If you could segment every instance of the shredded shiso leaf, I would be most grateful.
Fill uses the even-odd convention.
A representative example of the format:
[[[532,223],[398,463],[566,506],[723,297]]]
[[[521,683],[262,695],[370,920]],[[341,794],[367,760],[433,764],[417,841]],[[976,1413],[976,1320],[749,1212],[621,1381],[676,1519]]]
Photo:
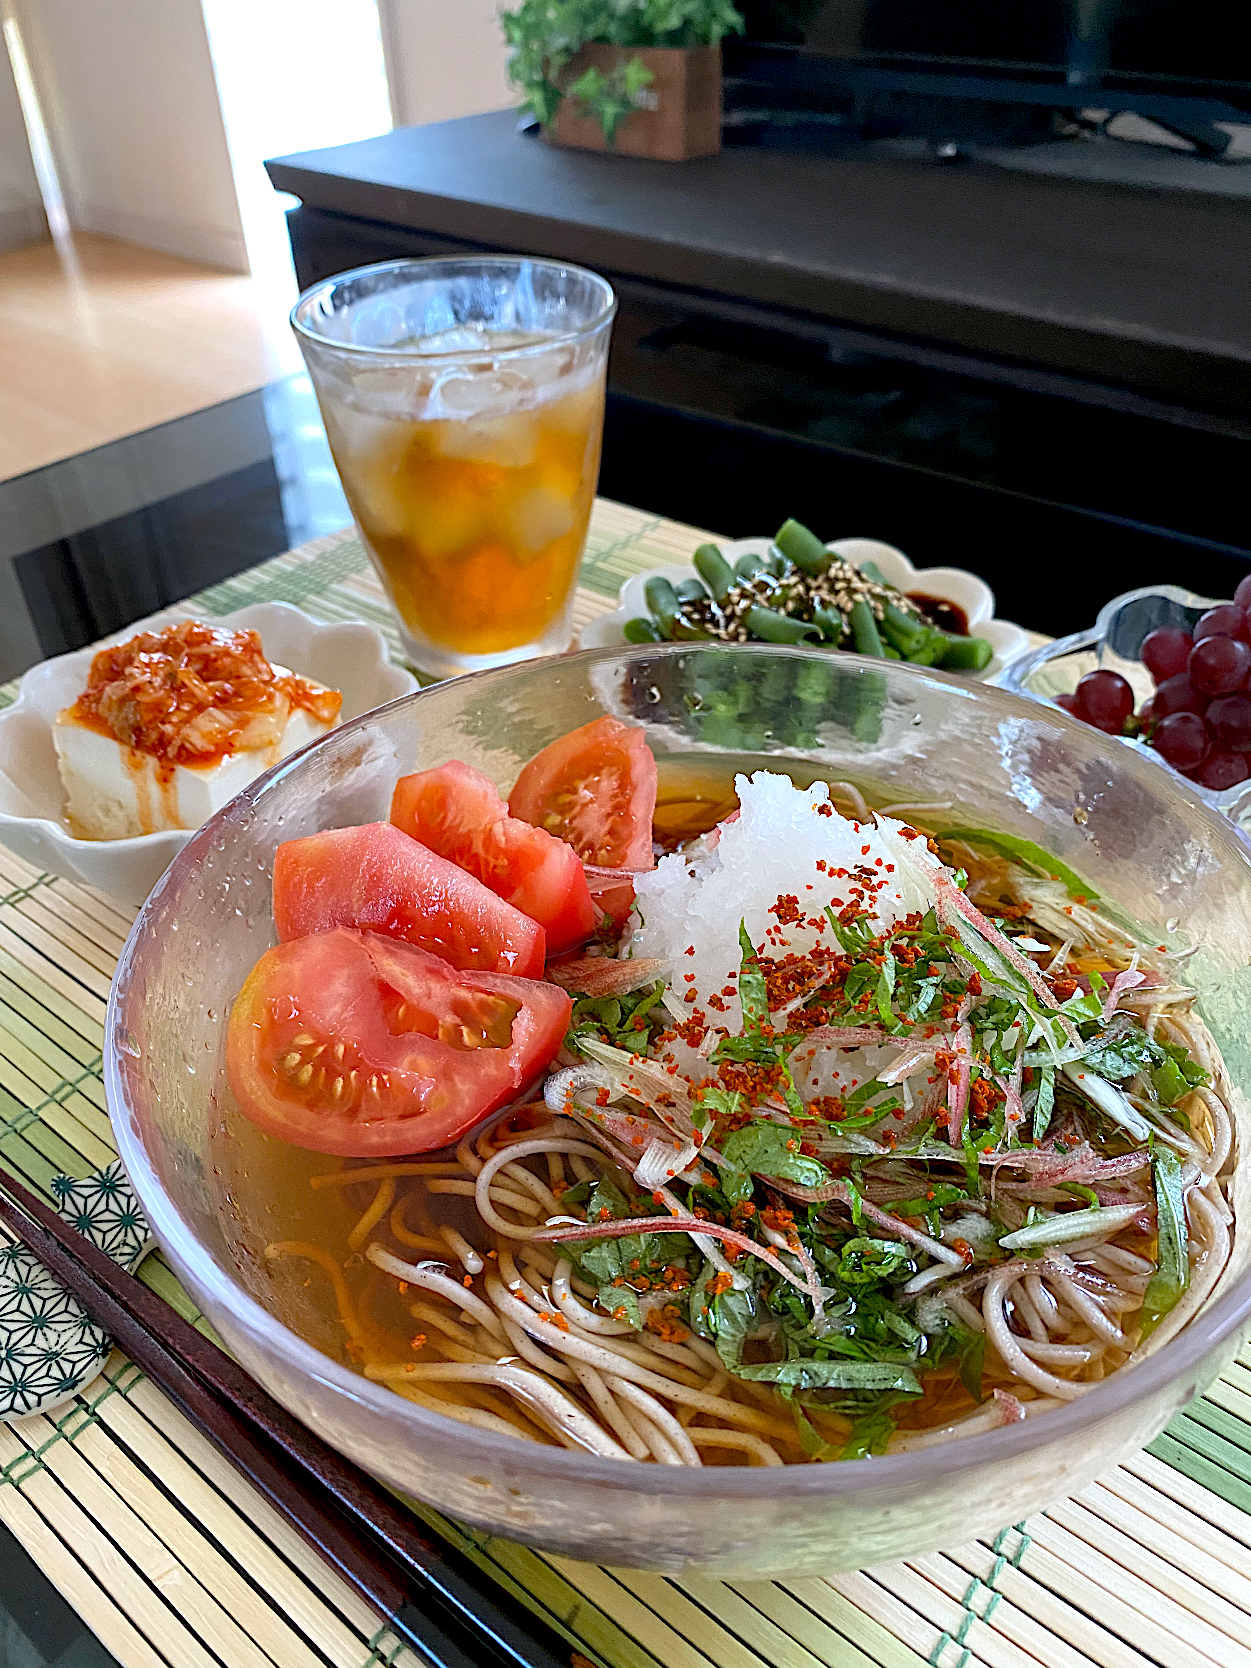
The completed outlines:
[[[1147,982],[1163,1004],[1174,987],[1167,962],[1102,916],[1094,891],[1031,841],[966,827],[934,840],[885,815],[862,823],[839,816],[823,783],[804,790],[765,772],[737,780],[741,816],[637,880],[636,916],[622,955],[662,958],[675,975],[619,998],[579,998],[565,1046],[598,1070],[595,1092],[575,1092],[573,1071],[562,1108],[594,1131],[635,1177],[636,1197],[603,1182],[564,1195],[587,1206],[587,1234],[553,1229],[609,1314],[711,1341],[726,1371],[747,1382],[772,1385],[792,1405],[803,1449],[811,1458],[866,1457],[908,1434],[909,1412],[926,1396],[950,1397],[952,1412],[987,1407],[1075,1395],[1083,1385],[1046,1364],[1082,1359],[1118,1366],[1182,1299],[1190,1276],[1184,1174],[1201,1169],[1205,1151],[1178,1108],[1208,1077],[1187,1047],[1155,1036],[1123,999]],[[968,874],[944,861],[945,841],[990,853],[1011,882],[999,897],[973,902]],[[1063,1346],[1022,1329],[996,1301],[1053,1307],[1080,1343]],[[1131,1303],[1102,1310],[1098,1293],[1135,1268],[1148,1268]],[[1068,902],[1034,913],[1030,887],[1059,883]],[[1117,1260],[1090,1261],[1104,1246],[1127,1247]],[[1031,1270],[1044,1285],[1032,1299],[1020,1283]]]

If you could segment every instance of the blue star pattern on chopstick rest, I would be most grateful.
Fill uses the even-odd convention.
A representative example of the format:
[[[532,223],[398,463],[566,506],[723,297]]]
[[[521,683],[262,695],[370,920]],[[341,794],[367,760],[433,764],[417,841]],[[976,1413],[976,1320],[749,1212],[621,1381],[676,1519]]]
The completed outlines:
[[[107,1334],[86,1316],[75,1299],[22,1244],[0,1242],[0,1421],[48,1411],[71,1399],[102,1367],[112,1347]],[[153,1244],[150,1229],[119,1161],[79,1182],[60,1175],[50,1184],[54,1202],[62,1217],[127,1271],[133,1271]]]
[[[52,1180],[51,1189],[57,1210],[66,1222],[94,1243],[98,1249],[131,1273],[152,1243],[149,1226],[120,1161],[78,1182],[60,1175]]]

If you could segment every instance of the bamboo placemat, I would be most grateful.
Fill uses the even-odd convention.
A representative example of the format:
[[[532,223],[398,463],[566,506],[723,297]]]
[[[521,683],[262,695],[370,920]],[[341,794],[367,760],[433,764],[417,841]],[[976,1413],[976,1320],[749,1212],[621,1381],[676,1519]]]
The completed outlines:
[[[986,1540],[855,1574],[787,1582],[677,1580],[552,1557],[421,1514],[470,1551],[486,1572],[546,1611],[599,1668],[1118,1668],[1251,1668],[1251,1351],[1225,1377],[1146,1450],[1059,1506]],[[303,1544],[133,1365],[116,1353],[101,1376],[61,1414],[0,1428],[0,1517],[123,1666],[141,1668],[417,1668],[414,1658]],[[56,1172],[79,1177],[115,1158],[101,1078],[102,1025],[109,982],[131,913],[94,890],[35,871],[0,847],[0,1163],[46,1192]],[[211,615],[263,600],[289,600],[321,620],[364,618],[378,625],[398,652],[392,620],[357,539],[350,533],[324,538],[213,588],[194,601]],[[687,557],[705,534],[604,500],[596,506],[577,605],[579,625],[605,608],[626,575]],[[159,1254],[144,1264],[144,1278],[193,1320],[199,1319]]]

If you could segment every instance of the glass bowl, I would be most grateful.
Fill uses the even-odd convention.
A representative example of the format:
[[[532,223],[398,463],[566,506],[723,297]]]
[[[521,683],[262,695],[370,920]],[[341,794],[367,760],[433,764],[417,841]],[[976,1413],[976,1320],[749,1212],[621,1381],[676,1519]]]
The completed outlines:
[[[270,889],[274,848],[288,837],[384,817],[397,773],[460,757],[508,789],[522,761],[558,736],[604,712],[641,720],[664,769],[780,768],[855,780],[891,801],[950,799],[954,822],[991,824],[1042,843],[1163,941],[1181,932],[1197,949],[1188,966],[1238,1089],[1251,1082],[1251,853],[1225,819],[1154,761],[1033,700],[904,664],[768,646],[674,645],[592,651],[473,674],[397,700],[329,735],[252,785],[199,832],[174,862],[140,914],[120,960],[107,1018],[106,1069],[110,1107],[122,1157],[160,1243],[187,1290],[246,1368],[296,1416],[383,1481],[463,1521],[576,1558],[662,1570],[760,1578],[861,1567],[997,1530],[1082,1485],[1148,1441],[1233,1358],[1251,1313],[1245,1229],[1209,1306],[1151,1357],[1061,1409],[949,1445],[862,1461],[786,1468],[669,1469],[529,1445],[443,1419],[367,1381],[288,1330],[261,1302],[263,1276],[231,1258],[216,1202],[208,1132],[228,1111],[222,1063],[225,1015],[248,969],[273,940]]]
[[[1034,699],[1051,702],[1059,694],[1072,692],[1084,674],[1105,667],[1125,677],[1134,691],[1136,711],[1153,693],[1155,684],[1139,658],[1142,643],[1151,631],[1165,627],[1192,630],[1202,613],[1226,599],[1206,598],[1171,584],[1132,589],[1106,603],[1092,628],[1060,638],[1012,661],[998,678],[1002,687]],[[1132,737],[1112,738],[1169,774],[1185,794],[1196,796],[1243,827],[1251,830],[1251,779],[1217,792],[1181,775],[1158,752]]]

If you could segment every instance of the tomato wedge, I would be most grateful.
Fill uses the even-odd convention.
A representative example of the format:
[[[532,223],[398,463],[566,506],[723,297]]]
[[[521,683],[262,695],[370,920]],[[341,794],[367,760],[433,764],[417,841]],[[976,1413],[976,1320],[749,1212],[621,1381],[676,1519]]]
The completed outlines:
[[[249,974],[232,1008],[227,1035],[227,1080],[244,1115],[264,1131],[299,1146],[340,1156],[383,1157],[434,1150],[449,1145],[488,1114],[516,1097],[553,1057],[568,1027],[572,1002],[552,984],[504,975],[462,972],[413,945],[376,934],[341,928],[289,941],[267,951]]]
[[[461,762],[455,761],[399,779],[390,810],[390,821],[441,856],[459,865],[545,929],[549,956],[583,942],[594,932],[600,916],[594,908],[581,863],[572,848],[543,830],[510,816],[492,781],[481,772]]]
[[[454,863],[435,854],[388,822],[328,831],[281,844],[275,855],[273,886],[274,922],[282,942],[339,927],[354,927],[409,941],[460,969],[508,973],[527,978],[542,978],[545,960],[545,936],[542,928]]]
[[[586,878],[593,903],[600,912],[607,916],[613,928],[620,932],[628,918],[634,902],[635,894],[633,871],[597,867],[593,865],[584,865]]]
[[[641,728],[604,716],[563,736],[536,755],[523,768],[509,797],[508,812],[569,843],[586,863],[607,868],[644,870],[653,867],[652,826],[657,794],[657,766]]]

